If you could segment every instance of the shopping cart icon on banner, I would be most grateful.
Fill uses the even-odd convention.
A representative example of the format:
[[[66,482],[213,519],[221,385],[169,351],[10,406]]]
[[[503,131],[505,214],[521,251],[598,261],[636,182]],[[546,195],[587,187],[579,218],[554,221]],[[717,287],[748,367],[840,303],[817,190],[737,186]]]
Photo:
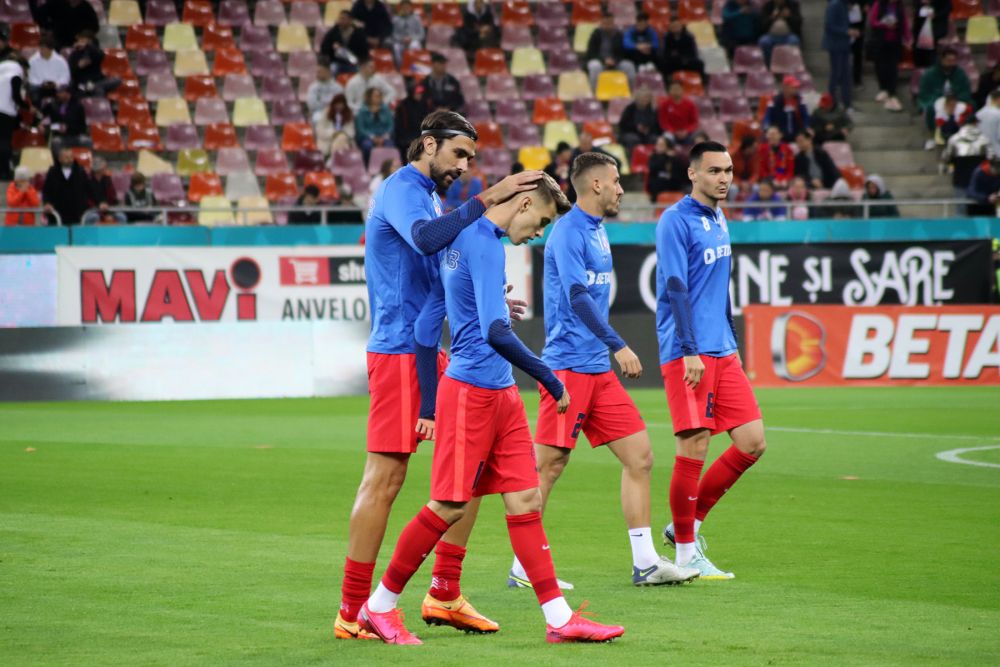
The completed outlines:
[[[319,285],[320,260],[316,259],[299,259],[289,258],[288,261],[292,267],[294,275],[294,284],[299,285],[306,284]]]

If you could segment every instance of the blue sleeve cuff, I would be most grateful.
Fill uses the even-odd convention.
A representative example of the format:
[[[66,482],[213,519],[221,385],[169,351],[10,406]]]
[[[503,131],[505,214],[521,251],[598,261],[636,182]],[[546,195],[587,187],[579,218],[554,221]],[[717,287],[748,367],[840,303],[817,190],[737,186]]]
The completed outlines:
[[[675,323],[675,328],[682,351],[685,356],[694,356],[698,354],[693,321],[693,311],[686,285],[678,277],[672,276],[667,280],[667,293]]]
[[[423,254],[430,255],[438,252],[453,242],[461,232],[482,216],[486,209],[482,201],[477,197],[473,197],[456,209],[448,213],[433,219],[424,219],[416,221],[411,228],[411,233],[414,244]]]
[[[573,310],[587,328],[613,352],[617,352],[626,346],[624,341],[603,317],[599,314],[597,304],[584,285],[575,284],[570,287],[570,303]]]
[[[542,384],[555,400],[561,399],[564,389],[563,385],[545,363],[527,348],[511,329],[509,322],[498,319],[490,325],[488,335],[488,343],[504,358]]]
[[[437,361],[438,353],[438,347],[427,347],[416,343],[415,347],[416,367],[421,395],[421,399],[419,415],[421,419],[434,419],[435,415],[436,395],[438,383]]]

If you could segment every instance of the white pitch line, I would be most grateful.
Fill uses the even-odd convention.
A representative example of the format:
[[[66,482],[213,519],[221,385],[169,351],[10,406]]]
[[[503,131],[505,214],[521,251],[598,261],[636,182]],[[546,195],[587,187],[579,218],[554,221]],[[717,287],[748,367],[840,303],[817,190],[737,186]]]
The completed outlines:
[[[996,463],[977,461],[971,461],[960,458],[960,455],[968,452],[988,450],[1000,449],[1000,445],[992,445],[983,447],[963,448],[955,449],[937,453],[935,458],[947,462],[985,467],[1000,468],[1000,464]]]
[[[980,442],[1000,442],[1000,437],[992,436],[980,436],[964,434],[943,434],[900,432],[867,431],[849,430],[825,429],[798,427],[792,427],[770,426],[765,423],[765,432],[770,431],[796,433],[869,437],[886,437],[936,439],[945,441],[952,440],[966,440]],[[661,427],[672,426],[666,423],[650,422],[646,426]]]

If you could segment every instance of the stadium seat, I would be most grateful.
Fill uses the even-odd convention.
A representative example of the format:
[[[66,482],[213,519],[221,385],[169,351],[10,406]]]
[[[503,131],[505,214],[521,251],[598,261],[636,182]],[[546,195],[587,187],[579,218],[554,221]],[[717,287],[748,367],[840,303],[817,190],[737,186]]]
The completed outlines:
[[[599,23],[603,14],[603,8],[599,0],[573,0],[570,21],[573,25],[578,25],[582,23]]]
[[[616,158],[619,166],[619,172],[621,176],[627,176],[631,174],[629,162],[624,148],[621,144],[615,143],[607,143],[601,146],[602,150]]]
[[[430,24],[426,29],[425,43],[429,45],[446,44],[452,43],[456,29],[450,25],[438,24]]]
[[[288,99],[280,99],[273,102],[271,106],[271,120],[273,124],[278,125],[289,123],[300,123],[307,120],[304,115],[301,102],[293,98]]]
[[[233,125],[236,127],[246,127],[251,125],[264,124],[269,124],[268,116],[262,99],[255,97],[240,97],[235,100],[233,114]]]
[[[672,79],[682,83],[684,94],[689,97],[699,97],[704,96],[705,92],[702,82],[700,72],[681,70],[673,73]]]
[[[286,151],[309,150],[316,150],[316,143],[311,124],[303,122],[285,124],[282,133],[281,148]]]
[[[81,99],[81,105],[83,109],[87,124],[91,125],[97,123],[108,123],[114,121],[114,117],[110,103],[107,99],[98,97],[90,97]]]
[[[434,24],[448,25],[457,28],[462,27],[463,23],[463,18],[460,6],[452,2],[436,2],[432,6],[429,22],[433,25]]]
[[[184,78],[186,77],[208,75],[209,71],[205,53],[199,49],[188,49],[176,52],[173,74],[177,77]]]
[[[378,48],[369,50],[369,55],[375,67],[376,73],[385,73],[397,71],[393,52],[389,49]]]
[[[470,73],[465,75],[456,75],[462,89],[466,101],[480,99],[485,99],[477,77],[474,74]]]
[[[249,160],[245,150],[241,147],[237,146],[225,147],[218,149],[216,157],[216,172],[222,175],[227,175],[242,172],[250,172],[250,166]]]
[[[557,52],[572,52],[573,50],[566,27],[558,26],[541,26],[538,30],[538,34],[536,44],[548,57]]]
[[[531,100],[548,97],[556,97],[556,90],[551,77],[545,74],[536,74],[527,76],[523,79],[522,86],[522,97],[526,100]]]
[[[195,102],[194,119],[194,123],[199,126],[209,125],[216,123],[223,123],[228,124],[229,117],[225,102],[223,99],[216,97],[204,97],[199,99]]]
[[[289,54],[286,68],[288,76],[293,77],[314,77],[318,61],[316,54],[310,50],[308,51],[295,51]]]
[[[205,150],[218,150],[223,148],[238,147],[239,143],[234,126],[227,122],[214,122],[209,124],[205,127],[204,146]]]
[[[163,44],[162,49],[169,52],[175,52],[184,50],[197,49],[198,44],[192,24],[176,22],[164,26]]]
[[[143,21],[137,0],[111,0],[108,10],[107,21],[108,24],[116,27],[125,27],[144,22]]]
[[[163,98],[157,101],[156,108],[155,119],[156,125],[162,127],[177,123],[191,124],[192,120],[190,115],[188,106],[184,99],[179,97],[173,97],[171,98]]]
[[[950,18],[954,21],[965,20],[982,14],[983,10],[981,0],[953,0]]]
[[[646,87],[650,90],[655,99],[666,95],[665,85],[661,73],[655,70],[641,71],[636,74],[636,88]]]
[[[201,197],[197,221],[199,225],[206,226],[235,225],[235,220],[232,211],[231,203],[226,197],[215,195]]]
[[[171,73],[172,68],[167,55],[165,51],[159,50],[142,49],[136,52],[136,57],[135,72],[138,76],[147,77],[154,72],[161,73]]]
[[[44,129],[37,127],[23,127],[16,128],[11,137],[11,147],[14,152],[18,152],[27,147],[48,147],[48,138]]]
[[[658,218],[664,210],[681,200],[685,195],[685,193],[680,191],[663,191],[658,194],[656,199],[657,207],[654,215]]]
[[[512,158],[509,150],[504,148],[500,149],[482,149],[477,152],[477,163],[480,170],[488,177],[492,179],[502,178],[510,173],[512,164]]]
[[[240,47],[244,52],[249,53],[260,51],[273,51],[273,45],[268,27],[247,24],[241,27],[240,43]]]
[[[167,151],[179,151],[185,149],[201,148],[201,141],[199,137],[197,128],[193,125],[181,124],[175,124],[167,127],[165,136],[164,146]]]
[[[302,23],[285,23],[280,25],[279,24],[276,42],[276,50],[280,53],[288,53],[300,51],[312,51],[312,46],[307,29]]]
[[[361,151],[355,148],[349,148],[332,154],[331,158],[330,171],[334,174],[343,178],[348,174],[352,172],[366,174],[366,170]]]
[[[237,201],[236,224],[247,225],[274,224],[274,219],[267,199],[259,196],[242,196]]]
[[[99,123],[90,125],[89,127],[93,150],[104,152],[121,152],[125,150],[125,146],[122,137],[121,131],[117,124],[113,122],[107,123]]]
[[[988,68],[993,68],[998,63],[1000,63],[1000,41],[987,45],[986,52],[986,63]]]
[[[562,101],[556,98],[543,98],[534,101],[533,109],[532,122],[541,125],[547,122],[558,120],[566,120],[567,118],[565,107]]]
[[[705,96],[707,97],[698,97],[693,99],[701,119],[715,119],[717,115],[715,107],[712,98]]]
[[[841,169],[846,167],[853,166],[855,162],[851,145],[845,141],[828,141],[823,144],[823,148],[829,155],[836,166]]]
[[[282,3],[278,0],[260,0],[255,4],[254,15],[254,25],[273,27],[285,24],[287,20]]]
[[[527,2],[515,0],[508,0],[503,3],[500,18],[500,24],[503,26],[513,25],[524,26],[532,26],[534,23],[533,11]]]
[[[776,74],[795,74],[806,70],[805,64],[799,46],[779,45],[774,47],[772,52],[770,70]]]
[[[539,49],[532,47],[517,48],[513,51],[510,69],[511,74],[515,77],[522,77],[530,75],[535,75],[546,74],[546,68],[544,59],[542,53]]]
[[[201,46],[204,51],[214,51],[223,48],[236,48],[231,27],[212,22],[203,28]]]
[[[214,77],[205,75],[196,75],[188,77],[185,81],[183,98],[189,102],[194,102],[199,99],[205,97],[218,97],[218,92]]]
[[[750,97],[761,97],[765,96],[772,97],[776,92],[776,88],[774,76],[770,71],[755,71],[749,72],[746,76],[746,84],[744,94]],[[714,80],[716,75],[712,77],[713,82]]]
[[[26,147],[21,152],[20,158],[18,166],[30,168],[33,174],[45,174],[54,163],[51,150],[46,147]]]
[[[467,120],[475,125],[482,123],[490,123],[494,120],[491,112],[489,103],[485,100],[475,100],[477,101],[467,102],[463,114]]]
[[[548,149],[543,146],[527,146],[520,148],[518,155],[518,161],[523,165],[526,170],[535,170],[544,169],[551,161],[551,157]]]
[[[627,77],[623,72],[617,71],[605,71],[600,73],[597,83],[595,96],[598,100],[605,101],[618,97],[625,97],[627,98],[632,96]]]
[[[718,119],[724,122],[732,123],[738,120],[745,120],[753,118],[753,113],[746,98],[744,97],[735,97],[731,98],[723,98],[719,100],[720,105],[719,108]]]
[[[257,97],[257,92],[253,77],[248,74],[227,74],[223,81],[222,98],[227,101],[234,101],[239,98],[250,97]]]
[[[173,175],[173,165],[159,157],[154,153],[148,150],[139,150],[136,166],[136,171],[146,176],[151,178],[158,174],[166,174]],[[177,177],[176,182],[179,187],[180,201],[186,200],[179,177]],[[160,196],[154,188],[154,195],[160,198]]]
[[[187,200],[182,181],[176,174],[164,172],[157,172],[155,173],[144,173],[150,180],[150,188],[154,196],[159,203],[175,206],[180,206],[186,204]]]
[[[557,95],[560,100],[567,101],[572,101],[576,99],[593,97],[588,76],[581,70],[562,72],[558,78],[557,88],[558,92]]]
[[[476,123],[475,128],[477,132],[478,136],[477,148],[500,148],[504,146],[503,134],[500,125],[494,122]]]
[[[400,73],[406,76],[415,76],[422,77],[429,73],[431,68],[431,51],[424,49],[408,49],[403,52],[400,65]]]
[[[122,78],[131,78],[135,76],[129,61],[127,50],[119,49],[107,49],[101,64],[101,72],[106,76]]]
[[[592,136],[595,145],[602,146],[606,144],[615,142],[615,137],[613,129],[610,123],[602,119],[603,120],[589,121],[583,123],[582,131],[588,133]]]
[[[74,147],[72,149],[74,160],[84,168],[88,170],[92,168],[93,157],[91,149],[87,147]]]
[[[214,14],[211,3],[207,0],[186,0],[183,7],[182,18],[183,22],[198,27],[202,27],[214,21]]]
[[[672,17],[672,12],[669,4],[659,3],[644,3],[644,9],[649,16],[649,22],[651,26],[657,33],[662,34],[666,32]],[[615,25],[622,26],[634,25],[635,21],[635,17],[626,14],[621,17],[621,21],[618,20],[618,12],[615,10],[616,18]]]
[[[155,26],[161,27],[179,21],[175,4],[172,0],[148,0],[146,4],[146,10],[145,23]]]
[[[388,160],[393,162],[398,165],[399,161],[399,152],[397,148],[382,146],[384,147],[374,147],[369,157],[368,171],[367,172],[369,176],[373,176],[379,172],[383,163]]]
[[[292,170],[295,174],[300,175],[310,172],[322,170],[325,166],[325,159],[323,153],[318,150],[312,149],[296,150],[292,155]],[[392,148],[397,158],[399,157],[398,149]]]
[[[502,27],[500,46],[505,51],[513,51],[519,48],[528,48],[536,46],[530,27],[518,25],[506,25]]]
[[[586,52],[590,37],[597,27],[597,23],[581,23],[576,25],[574,32],[573,47],[574,51],[581,54]]]
[[[865,173],[862,167],[857,165],[853,165],[839,168],[841,175],[848,185],[853,190],[859,190],[864,188],[865,182]]]
[[[489,48],[481,48],[476,51],[473,72],[478,77],[486,77],[498,75],[505,75],[509,74],[504,53],[501,49]]]
[[[238,200],[244,196],[259,196],[261,194],[257,177],[251,172],[245,170],[230,173],[226,175],[225,196],[230,200]]]
[[[975,16],[968,19],[966,31],[966,43],[971,45],[992,44],[1000,42],[1000,33],[997,26],[997,18],[993,16]]]
[[[531,118],[527,110],[525,102],[520,99],[497,100],[496,105],[495,121],[502,125],[523,125],[531,122]]]
[[[631,172],[637,174],[647,174],[649,170],[648,165],[649,159],[653,152],[654,146],[650,144],[638,144],[632,148],[631,165]]]
[[[217,22],[221,25],[232,27],[240,27],[251,23],[248,5],[246,4],[245,0],[220,0]]]
[[[295,91],[290,78],[282,74],[263,77],[259,95],[260,98],[266,102],[274,102],[278,100],[289,99],[295,99]]]
[[[707,47],[699,50],[699,56],[703,61],[706,74],[711,75],[730,71],[730,63],[725,51],[722,47]]]
[[[155,50],[161,50],[160,42],[155,25],[137,24],[130,26],[127,30],[126,35],[125,46],[126,50],[138,50],[142,49]]]
[[[284,76],[284,65],[282,57],[279,53],[272,51],[255,51],[251,53],[250,64],[250,72],[254,77],[265,78],[280,76]]]
[[[746,45],[736,47],[734,53],[732,70],[739,74],[746,74],[752,71],[768,70],[760,47],[754,46]]]
[[[254,173],[259,176],[264,176],[289,171],[289,165],[284,151],[279,148],[266,148],[258,150],[254,167]]]
[[[559,143],[564,142],[575,148],[579,145],[579,138],[577,133],[576,126],[572,121],[566,120],[560,121],[551,121],[546,123],[544,127],[543,140],[543,144],[548,150],[555,151]]]
[[[515,79],[511,76],[507,75],[498,75],[487,78],[484,96],[487,101],[493,101],[519,97],[519,93]]]
[[[188,198],[191,202],[198,203],[204,196],[224,196],[224,193],[221,179],[218,174],[202,171],[191,173],[188,189]]]
[[[732,73],[721,74],[721,73],[711,76],[708,88],[708,95],[714,98],[719,98],[729,96],[738,96],[743,95],[738,74]]]
[[[24,49],[34,49],[38,47],[40,40],[40,30],[38,26],[32,23],[18,23],[10,26],[9,45],[11,48],[19,50]]]
[[[508,127],[507,138],[507,147],[516,150],[526,146],[536,146],[542,143],[538,124],[530,123],[523,125],[512,125]]]
[[[158,151],[162,150],[161,140],[158,128],[152,125],[147,125],[140,123],[131,123],[128,127],[128,137],[126,145],[127,150],[132,151],[146,150],[153,151]]]
[[[562,2],[540,2],[535,5],[535,22],[540,30],[545,28],[552,27],[565,28],[570,25],[569,15],[567,14],[565,6]]]
[[[694,21],[687,24],[687,29],[695,40],[700,53],[701,49],[716,48],[720,46],[716,36],[715,28],[710,22],[702,20],[703,21]]]
[[[553,51],[548,54],[548,67],[550,73],[558,75],[567,72],[578,71],[580,68],[579,58],[575,51],[569,50],[564,51]]]
[[[693,22],[703,22],[711,25],[708,20],[708,13],[703,0],[679,0],[677,14],[679,19],[689,26]]]
[[[316,171],[304,174],[303,187],[314,185],[320,190],[320,201],[333,201],[338,199],[339,195],[335,177],[330,173],[326,171]]]
[[[606,118],[603,105],[598,100],[591,98],[582,98],[574,101],[571,108],[570,116],[570,120],[576,123],[582,123],[590,121],[604,121]]]
[[[759,140],[762,136],[762,130],[759,122],[755,120],[733,120],[732,129],[731,145],[737,147],[741,144],[745,136],[756,136]]]
[[[402,75],[398,73],[383,74],[383,77],[395,91],[397,100],[401,100],[405,98],[407,93],[407,85]],[[476,99],[467,94],[466,93],[466,99]]]
[[[266,175],[264,196],[270,201],[275,202],[284,199],[290,199],[297,198],[299,194],[299,190],[296,177],[293,173],[288,172],[287,168],[284,170],[271,172]]]
[[[117,48],[122,48],[122,43],[118,28],[105,24],[99,26],[96,36],[97,42],[102,49]]]
[[[279,145],[276,128],[272,125],[268,124],[259,124],[247,127],[244,134],[243,145],[248,151],[254,151],[268,149],[277,149]]]
[[[295,1],[290,4],[289,11],[289,23],[299,23],[309,28],[316,28],[322,25],[323,22],[322,15],[316,2],[308,1]]]
[[[106,95],[108,99],[115,102],[125,98],[138,98],[143,96],[143,90],[137,78],[127,78],[121,80],[120,84]]]
[[[614,98],[608,102],[607,120],[613,124],[618,124],[624,109],[632,103],[632,100],[625,98]]]
[[[176,173],[183,177],[188,177],[196,173],[204,173],[213,171],[210,159],[207,152],[201,148],[188,148],[179,151],[176,166]]]

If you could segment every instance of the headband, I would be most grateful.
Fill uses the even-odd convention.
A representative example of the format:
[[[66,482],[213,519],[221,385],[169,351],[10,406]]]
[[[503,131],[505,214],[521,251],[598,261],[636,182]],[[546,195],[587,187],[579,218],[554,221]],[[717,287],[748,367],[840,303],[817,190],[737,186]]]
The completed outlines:
[[[466,131],[462,130],[448,129],[428,129],[421,132],[421,137],[431,135],[447,137],[461,136],[465,136],[475,141],[474,137]]]

